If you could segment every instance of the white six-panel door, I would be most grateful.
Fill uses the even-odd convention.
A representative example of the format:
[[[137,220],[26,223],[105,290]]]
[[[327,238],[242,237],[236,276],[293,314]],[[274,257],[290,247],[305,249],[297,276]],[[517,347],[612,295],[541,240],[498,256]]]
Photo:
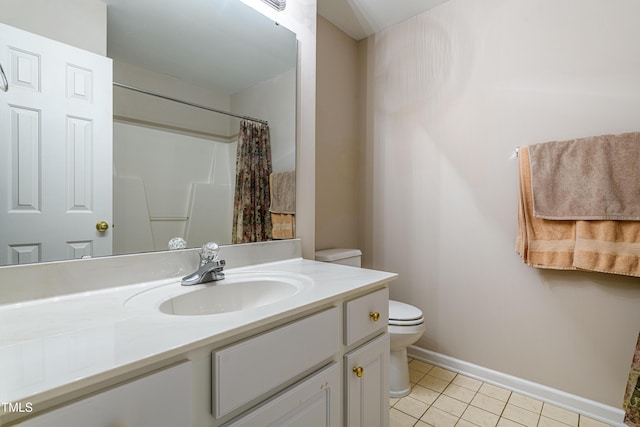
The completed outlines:
[[[86,255],[95,256],[111,254],[112,214],[112,63],[108,58],[5,25],[0,23],[0,61],[8,82],[8,91],[0,91],[0,265],[79,258]],[[102,220],[110,226],[105,232],[97,231],[96,224]]]

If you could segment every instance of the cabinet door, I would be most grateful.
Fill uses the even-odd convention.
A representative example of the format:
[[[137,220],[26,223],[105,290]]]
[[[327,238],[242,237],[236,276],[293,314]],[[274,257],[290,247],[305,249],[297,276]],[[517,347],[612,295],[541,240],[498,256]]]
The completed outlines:
[[[342,398],[341,393],[340,368],[334,363],[328,367],[282,393],[250,413],[224,426],[227,427],[339,427],[341,420],[341,404]]]
[[[17,425],[21,427],[133,427],[186,427],[191,425],[191,384],[192,378],[191,363],[187,362],[176,366],[108,390],[28,420]]]
[[[389,395],[388,376],[389,354],[389,335],[386,333],[359,347],[345,356],[346,416],[346,427],[389,427]]]

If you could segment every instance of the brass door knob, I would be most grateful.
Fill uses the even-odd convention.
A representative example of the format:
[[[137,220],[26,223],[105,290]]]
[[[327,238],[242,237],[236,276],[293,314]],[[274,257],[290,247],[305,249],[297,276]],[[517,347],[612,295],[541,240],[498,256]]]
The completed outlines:
[[[352,370],[356,376],[357,377],[359,378],[363,376],[364,371],[363,367],[359,367],[354,367]]]
[[[96,229],[101,233],[103,233],[107,231],[109,227],[108,223],[104,221],[101,221],[96,224]]]
[[[380,313],[378,312],[371,312],[370,311],[369,316],[373,322],[377,322],[378,321],[380,317]]]

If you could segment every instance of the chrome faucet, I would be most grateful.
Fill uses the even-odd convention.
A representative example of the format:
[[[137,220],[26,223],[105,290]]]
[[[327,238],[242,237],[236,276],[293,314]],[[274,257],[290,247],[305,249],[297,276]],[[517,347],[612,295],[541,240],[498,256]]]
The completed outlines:
[[[226,277],[222,271],[225,265],[225,260],[218,260],[219,246],[213,242],[209,242],[202,246],[200,253],[200,264],[198,270],[195,272],[182,278],[182,286],[187,286],[209,282],[222,280]]]

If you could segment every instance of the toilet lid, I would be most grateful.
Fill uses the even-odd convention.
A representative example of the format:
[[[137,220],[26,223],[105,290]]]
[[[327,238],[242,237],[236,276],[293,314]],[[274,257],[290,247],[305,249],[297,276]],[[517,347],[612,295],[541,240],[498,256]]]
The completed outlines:
[[[414,306],[397,301],[389,300],[389,324],[392,325],[407,326],[420,324],[424,322],[423,314],[421,310]]]

